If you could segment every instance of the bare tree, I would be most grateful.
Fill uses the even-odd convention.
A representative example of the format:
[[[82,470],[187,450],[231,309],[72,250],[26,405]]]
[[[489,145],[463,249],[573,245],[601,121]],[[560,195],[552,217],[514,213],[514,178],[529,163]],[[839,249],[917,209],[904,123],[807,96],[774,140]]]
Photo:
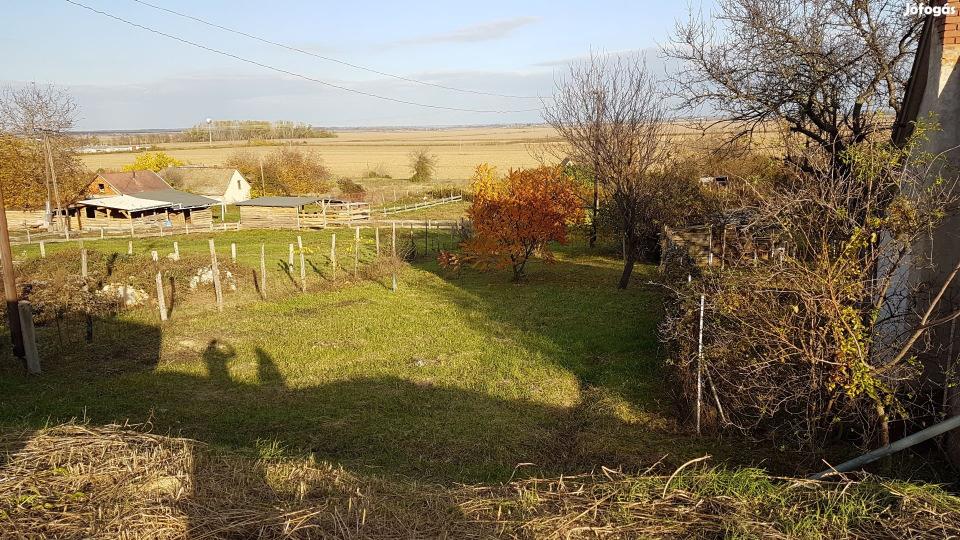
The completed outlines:
[[[904,17],[902,3],[888,0],[719,0],[710,19],[691,12],[689,19],[677,25],[672,45],[664,53],[683,62],[684,68],[674,77],[683,109],[702,109],[736,126],[734,138],[752,136],[758,129],[783,126],[793,135],[826,151],[832,167],[845,172],[846,164],[839,157],[849,147],[889,128],[900,107],[920,24],[917,18]],[[787,157],[811,173],[814,168],[803,159],[807,155],[793,153]]]
[[[35,141],[41,145],[47,174],[48,207],[52,196],[57,208],[56,213],[62,220],[63,232],[67,234],[67,220],[62,205],[59,185],[57,181],[57,170],[50,139],[58,139],[74,125],[77,107],[71,96],[64,90],[51,85],[45,86],[30,84],[25,86],[5,89],[0,100],[0,128],[11,135]]]
[[[580,164],[591,168],[597,182],[593,221],[597,221],[596,211],[600,187],[611,198],[623,236],[625,265],[618,288],[626,288],[639,253],[640,243],[638,229],[645,217],[643,210],[650,199],[646,177],[652,166],[661,158],[664,151],[665,112],[663,92],[647,70],[642,58],[635,56],[606,56],[592,55],[589,60],[572,65],[566,77],[559,80],[553,102],[545,106],[544,117],[569,145],[571,157]]]

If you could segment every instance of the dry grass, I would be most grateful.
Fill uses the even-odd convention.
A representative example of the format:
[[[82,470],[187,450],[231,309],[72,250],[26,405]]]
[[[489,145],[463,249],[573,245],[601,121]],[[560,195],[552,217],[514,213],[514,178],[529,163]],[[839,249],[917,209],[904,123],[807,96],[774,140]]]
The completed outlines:
[[[798,538],[945,538],[960,534],[960,500],[934,487],[890,482],[873,477],[829,483],[768,477],[753,469],[730,471],[690,467],[667,476],[654,473],[633,476],[603,469],[601,474],[552,479],[533,479],[493,486],[444,486],[360,476],[322,462],[273,458],[281,449],[264,442],[257,458],[218,453],[195,441],[149,434],[142,427],[69,425],[0,437],[6,459],[0,463],[0,532],[1,537],[124,538],[438,538],[707,538],[730,537]]]

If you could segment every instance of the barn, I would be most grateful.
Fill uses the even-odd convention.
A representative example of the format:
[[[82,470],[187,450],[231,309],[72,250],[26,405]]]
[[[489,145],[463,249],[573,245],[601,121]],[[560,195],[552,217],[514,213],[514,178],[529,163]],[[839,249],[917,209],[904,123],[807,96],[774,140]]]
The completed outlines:
[[[225,204],[232,204],[250,199],[251,185],[237,169],[219,167],[197,166],[183,166],[179,167],[170,167],[160,171],[160,176],[169,184],[185,191],[214,199]]]

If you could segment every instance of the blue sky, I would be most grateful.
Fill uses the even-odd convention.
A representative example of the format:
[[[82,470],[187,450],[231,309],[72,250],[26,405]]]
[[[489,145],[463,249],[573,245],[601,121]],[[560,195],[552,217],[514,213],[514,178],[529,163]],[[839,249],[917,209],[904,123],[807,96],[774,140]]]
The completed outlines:
[[[383,71],[451,86],[517,95],[549,95],[556,78],[570,61],[593,52],[646,51],[650,68],[661,72],[671,67],[658,57],[657,45],[666,41],[676,19],[686,15],[687,2],[644,0],[439,2],[406,0],[402,2],[275,0],[145,0],[158,5],[313,52]],[[70,88],[81,108],[78,129],[180,128],[210,117],[221,119],[285,119],[330,126],[439,125],[540,122],[538,111],[494,114],[432,110],[355,95],[211,53],[112,20],[61,0],[12,0],[4,7],[8,25],[0,37],[2,84],[52,83]],[[257,42],[144,6],[132,0],[76,0],[94,8],[197,42],[282,69],[359,90],[422,103],[474,109],[515,110],[538,108],[538,100],[509,99],[452,92],[379,76]]]

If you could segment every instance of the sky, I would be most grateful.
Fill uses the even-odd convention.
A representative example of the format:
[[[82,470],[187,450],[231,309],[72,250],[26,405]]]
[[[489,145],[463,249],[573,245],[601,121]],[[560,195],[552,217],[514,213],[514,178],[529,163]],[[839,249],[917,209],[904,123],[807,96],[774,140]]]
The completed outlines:
[[[129,0],[72,0],[179,38],[274,68],[270,69],[184,43],[98,14],[64,0],[5,0],[5,31],[0,36],[0,84],[7,86],[29,83],[54,84],[68,89],[80,107],[77,130],[181,128],[212,119],[291,120],[332,127],[465,125],[541,122],[539,96],[549,96],[568,64],[591,53],[644,54],[650,69],[660,74],[675,69],[675,64],[660,57],[659,45],[667,43],[675,21],[686,16],[688,3],[681,0],[488,0],[473,3],[432,1],[226,0],[147,0],[143,1],[309,52],[400,76],[468,90],[535,98],[518,99],[452,91],[378,75],[250,39]],[[379,99],[316,83],[322,81],[357,91],[438,107],[470,109],[474,112],[429,108]]]

